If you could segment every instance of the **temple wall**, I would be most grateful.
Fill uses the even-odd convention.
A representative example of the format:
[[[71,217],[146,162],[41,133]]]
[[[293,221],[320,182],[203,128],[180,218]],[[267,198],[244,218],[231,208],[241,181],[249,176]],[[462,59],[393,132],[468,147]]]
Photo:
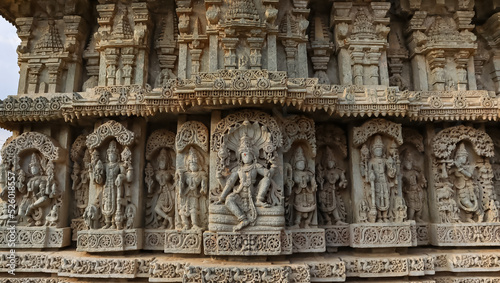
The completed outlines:
[[[5,1],[0,6],[0,14],[16,26],[21,43],[17,49],[20,75],[18,92],[0,102],[0,126],[14,132],[1,149],[0,182],[0,282],[276,282],[500,282],[500,135],[498,95],[500,91],[500,1],[443,0],[359,1],[268,0],[44,1]]]

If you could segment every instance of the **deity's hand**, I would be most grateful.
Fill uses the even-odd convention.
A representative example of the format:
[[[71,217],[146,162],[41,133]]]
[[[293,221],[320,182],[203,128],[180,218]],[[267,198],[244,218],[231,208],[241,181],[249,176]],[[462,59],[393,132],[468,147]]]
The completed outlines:
[[[369,180],[370,182],[375,181],[376,178],[374,173],[372,171],[369,175]]]
[[[347,180],[343,180],[339,183],[339,187],[343,189],[347,188]]]
[[[217,205],[221,205],[225,203],[225,199],[224,199],[220,197],[214,204]]]

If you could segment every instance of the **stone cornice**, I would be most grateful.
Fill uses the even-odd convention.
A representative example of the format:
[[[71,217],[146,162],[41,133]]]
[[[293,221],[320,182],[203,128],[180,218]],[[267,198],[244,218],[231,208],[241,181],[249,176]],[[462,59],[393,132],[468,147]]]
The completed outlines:
[[[183,113],[196,106],[201,106],[213,109],[228,107],[271,105],[292,106],[302,111],[309,112],[324,111],[331,115],[338,115],[342,117],[407,117],[412,120],[425,121],[456,121],[461,120],[476,121],[498,120],[499,110],[497,98],[490,92],[481,90],[467,91],[399,91],[398,87],[376,86],[347,86],[319,84],[317,78],[287,78],[286,72],[272,72],[265,70],[221,70],[216,73],[202,73],[192,79],[178,79],[168,80],[162,88],[143,87],[139,85],[96,87],[85,92],[71,93],[45,94],[41,96],[26,95],[10,96],[0,104],[0,123],[4,125],[8,123],[36,121],[54,121],[58,120],[73,121],[82,117],[134,116],[149,117],[161,112]]]

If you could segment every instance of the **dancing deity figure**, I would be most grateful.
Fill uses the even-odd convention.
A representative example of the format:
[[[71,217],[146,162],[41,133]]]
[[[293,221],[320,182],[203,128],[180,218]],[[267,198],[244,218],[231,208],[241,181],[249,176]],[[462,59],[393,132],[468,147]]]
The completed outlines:
[[[412,158],[412,154],[408,152],[404,161],[403,172],[402,171],[403,179],[403,187],[406,198],[406,202],[408,209],[408,220],[414,220],[417,222],[423,222],[422,215],[425,199],[424,189],[427,185],[427,181],[422,173],[414,167]]]
[[[326,168],[319,169],[318,179],[319,185],[319,209],[326,225],[332,225],[332,223],[339,225],[346,224],[345,221],[346,213],[344,203],[341,196],[338,191],[338,189],[345,189],[347,186],[347,181],[344,170],[341,169],[336,166],[335,157],[332,150],[327,146],[323,163]]]
[[[315,180],[313,172],[307,169],[307,161],[302,148],[299,146],[294,154],[293,167],[292,188],[294,196],[294,203],[295,217],[292,228],[299,228],[303,225],[303,228],[310,228],[309,226],[315,213],[316,207],[315,195],[317,188],[316,180]]]
[[[158,168],[155,173],[155,178],[160,186],[160,193],[157,200],[154,210],[163,220],[161,228],[165,228],[170,229],[174,228],[175,202],[175,189],[173,184],[174,174],[174,170],[169,167],[171,163],[168,154],[167,150],[163,148],[160,152],[158,159]]]
[[[238,231],[247,226],[255,222],[257,215],[256,206],[263,207],[271,207],[265,201],[266,194],[271,183],[271,177],[274,175],[275,167],[274,163],[269,170],[257,162],[257,155],[254,151],[254,146],[251,138],[245,132],[240,139],[240,144],[238,150],[238,166],[231,170],[231,173],[227,179],[224,187],[219,199],[215,204],[220,204],[224,203],[228,210],[238,219],[239,223],[233,229],[233,231]],[[257,183],[257,190],[256,201],[254,202],[253,194],[257,180],[257,175],[261,175],[262,179]],[[238,180],[240,185],[235,186]]]
[[[389,182],[388,178],[396,178],[396,167],[394,166],[394,162],[392,158],[387,158],[383,157],[383,151],[384,145],[380,135],[375,135],[372,147],[372,157],[368,163],[368,177],[372,193],[372,209],[376,207],[377,213],[377,221],[382,222],[389,222],[388,214],[390,205],[390,193],[391,185]]]
[[[21,209],[25,208],[24,214],[29,222],[29,226],[34,225],[39,226],[43,224],[41,221],[40,216],[36,216],[38,209],[49,205],[51,199],[55,197],[57,188],[56,183],[52,180],[53,178],[53,171],[49,174],[49,172],[45,175],[43,173],[39,158],[35,153],[33,153],[29,165],[29,171],[31,175],[27,183],[27,193],[25,196],[25,201],[21,205]],[[25,205],[26,200],[34,200],[30,205]],[[46,165],[48,167],[53,164],[50,163]],[[50,167],[46,170],[50,172]],[[52,175],[49,179],[49,175]]]
[[[179,212],[182,222],[183,229],[187,230],[191,228],[196,229],[202,229],[202,222],[199,217],[200,209],[200,197],[207,195],[208,179],[207,173],[201,169],[196,152],[195,152],[194,148],[190,148],[186,161],[187,172],[183,170],[178,173],[180,201],[180,205]]]
[[[454,181],[453,183],[454,187],[457,191],[458,197],[458,204],[459,208],[465,211],[467,222],[474,222],[473,218],[474,214],[478,216],[478,222],[482,222],[482,216],[480,212],[478,196],[476,194],[477,186],[473,179],[474,170],[474,166],[468,164],[468,153],[463,143],[461,143],[456,153],[453,165],[456,167],[451,170],[454,177]]]

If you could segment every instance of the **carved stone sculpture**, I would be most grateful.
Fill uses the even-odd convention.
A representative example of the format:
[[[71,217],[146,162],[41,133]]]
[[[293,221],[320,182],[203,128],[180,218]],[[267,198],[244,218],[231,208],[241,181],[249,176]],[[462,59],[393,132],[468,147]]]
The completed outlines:
[[[326,151],[323,157],[322,165],[318,170],[318,174],[317,174],[319,185],[318,198],[319,196],[319,210],[325,222],[324,225],[330,225],[334,224],[338,225],[345,224],[346,218],[346,208],[339,190],[347,188],[347,181],[344,170],[340,169],[337,165],[335,159],[336,159],[331,148],[326,146]]]
[[[205,206],[204,201],[208,192],[208,177],[207,172],[204,171],[201,164],[199,164],[199,158],[194,148],[190,148],[188,155],[186,158],[185,165],[186,170],[180,170],[177,172],[178,176],[179,195],[180,201],[179,212],[182,223],[182,229],[186,230],[189,229],[200,229],[204,226],[199,214],[204,211],[201,206]]]

